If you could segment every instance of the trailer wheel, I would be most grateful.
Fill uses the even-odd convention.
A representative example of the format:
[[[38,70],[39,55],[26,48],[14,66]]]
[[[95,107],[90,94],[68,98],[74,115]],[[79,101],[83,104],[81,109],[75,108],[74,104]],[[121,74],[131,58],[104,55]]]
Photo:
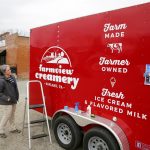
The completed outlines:
[[[86,150],[120,150],[119,146],[117,141],[111,133],[107,130],[103,128],[96,127],[91,129],[85,134],[83,142],[83,149]]]
[[[54,123],[54,134],[57,141],[59,145],[65,149],[69,150],[73,150],[77,148],[81,142],[82,138],[82,134],[80,129],[78,125],[75,122],[75,121],[68,116],[61,116],[57,118]]]

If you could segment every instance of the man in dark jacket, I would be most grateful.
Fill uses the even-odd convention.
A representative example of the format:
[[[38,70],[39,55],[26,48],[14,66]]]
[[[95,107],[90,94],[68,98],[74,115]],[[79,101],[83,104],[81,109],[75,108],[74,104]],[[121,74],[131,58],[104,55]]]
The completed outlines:
[[[0,122],[0,136],[1,138],[5,138],[8,136],[5,133],[5,127],[8,121],[10,124],[10,132],[15,133],[20,133],[21,131],[17,129],[16,130],[15,121],[15,117],[16,105],[19,98],[19,94],[17,85],[16,80],[11,74],[10,66],[8,65],[2,65],[0,68],[0,105],[2,105],[1,108],[3,108],[4,115],[3,116]]]

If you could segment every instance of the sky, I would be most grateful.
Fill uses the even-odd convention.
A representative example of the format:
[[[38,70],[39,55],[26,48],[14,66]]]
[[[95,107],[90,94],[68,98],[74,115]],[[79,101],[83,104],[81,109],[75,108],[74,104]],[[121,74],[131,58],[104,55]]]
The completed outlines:
[[[36,27],[54,23],[62,21],[80,17],[84,16],[98,13],[106,11],[113,10],[120,8],[122,8],[139,4],[150,2],[150,0],[0,0],[0,33],[2,33],[6,31],[17,32],[15,31],[29,33],[31,28],[35,28]]]

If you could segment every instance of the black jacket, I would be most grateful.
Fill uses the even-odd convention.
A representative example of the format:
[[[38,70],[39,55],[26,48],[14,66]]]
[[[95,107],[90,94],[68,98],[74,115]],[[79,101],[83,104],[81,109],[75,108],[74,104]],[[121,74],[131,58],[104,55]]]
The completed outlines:
[[[16,104],[19,98],[19,94],[17,85],[15,77],[11,76],[13,78],[14,82],[12,83],[6,78],[5,77],[0,75],[0,105],[9,105]]]

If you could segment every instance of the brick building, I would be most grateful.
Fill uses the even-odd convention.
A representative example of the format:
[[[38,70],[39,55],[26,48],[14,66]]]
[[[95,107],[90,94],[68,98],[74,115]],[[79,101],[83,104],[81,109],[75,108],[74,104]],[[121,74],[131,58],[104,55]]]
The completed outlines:
[[[0,35],[0,65],[5,64],[7,64],[11,66],[12,72],[16,74],[18,78],[23,79],[23,78],[27,79],[29,76],[29,37],[23,36],[21,36],[17,33],[11,34],[8,32],[7,32]]]

